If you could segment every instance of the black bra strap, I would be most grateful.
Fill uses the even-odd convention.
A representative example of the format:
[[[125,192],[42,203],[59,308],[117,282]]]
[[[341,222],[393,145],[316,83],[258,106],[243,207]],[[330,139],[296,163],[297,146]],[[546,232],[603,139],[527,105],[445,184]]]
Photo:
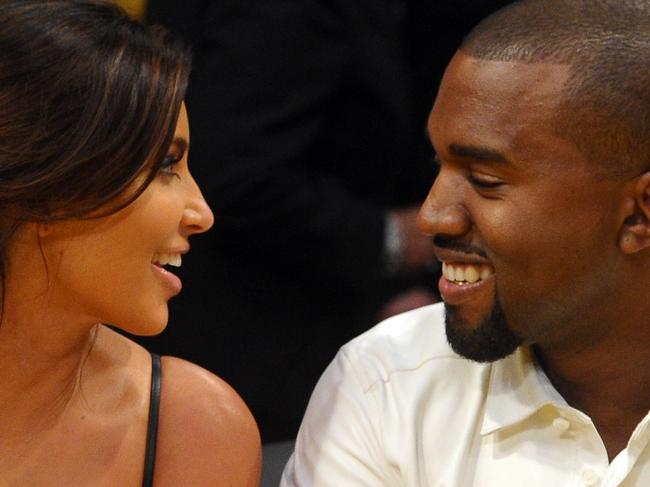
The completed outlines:
[[[143,487],[153,487],[153,482],[156,454],[157,432],[158,428],[161,387],[161,363],[159,355],[151,353],[152,363],[151,386],[148,423],[147,429],[146,446],[144,468]]]

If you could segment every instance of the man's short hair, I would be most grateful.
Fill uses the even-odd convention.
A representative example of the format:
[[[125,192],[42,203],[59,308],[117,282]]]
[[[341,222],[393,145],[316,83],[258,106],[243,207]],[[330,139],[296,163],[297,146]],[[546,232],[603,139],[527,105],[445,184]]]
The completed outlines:
[[[624,177],[650,170],[650,0],[524,0],[509,5],[481,22],[465,39],[460,48],[462,53],[481,59],[511,62],[546,62],[570,65],[570,74],[556,119],[556,131],[575,144],[605,177]]]

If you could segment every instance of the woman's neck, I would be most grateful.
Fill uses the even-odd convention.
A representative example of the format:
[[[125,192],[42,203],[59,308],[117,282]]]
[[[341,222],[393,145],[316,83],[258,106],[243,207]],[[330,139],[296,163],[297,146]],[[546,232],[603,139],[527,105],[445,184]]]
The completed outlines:
[[[24,437],[30,431],[35,434],[56,422],[67,406],[79,387],[84,363],[90,353],[97,334],[98,326],[77,327],[75,331],[61,324],[42,322],[38,324],[24,325],[12,320],[9,312],[0,326],[0,409],[0,429],[3,433],[2,438],[9,441],[14,436]]]

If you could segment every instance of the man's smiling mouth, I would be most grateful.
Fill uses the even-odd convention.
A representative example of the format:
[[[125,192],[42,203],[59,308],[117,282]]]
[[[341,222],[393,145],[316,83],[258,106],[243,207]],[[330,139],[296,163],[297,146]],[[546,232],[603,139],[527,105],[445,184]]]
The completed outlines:
[[[456,262],[442,262],[442,273],[446,280],[458,285],[472,284],[488,278],[494,274],[494,270],[491,266],[482,264],[471,264]]]

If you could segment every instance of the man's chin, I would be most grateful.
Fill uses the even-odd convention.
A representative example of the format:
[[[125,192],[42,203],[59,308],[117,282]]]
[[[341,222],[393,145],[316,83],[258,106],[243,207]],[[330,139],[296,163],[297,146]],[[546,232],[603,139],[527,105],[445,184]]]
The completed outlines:
[[[496,299],[492,309],[485,317],[475,316],[464,316],[459,307],[445,304],[446,314],[445,320],[447,340],[454,351],[464,357],[477,362],[492,362],[506,357],[513,353],[524,341],[510,329],[502,309]]]
[[[450,305],[445,302],[445,306],[447,321],[452,323],[457,333],[470,334],[481,328],[493,313],[493,303],[489,306],[483,306],[479,309],[466,304],[460,305]]]

